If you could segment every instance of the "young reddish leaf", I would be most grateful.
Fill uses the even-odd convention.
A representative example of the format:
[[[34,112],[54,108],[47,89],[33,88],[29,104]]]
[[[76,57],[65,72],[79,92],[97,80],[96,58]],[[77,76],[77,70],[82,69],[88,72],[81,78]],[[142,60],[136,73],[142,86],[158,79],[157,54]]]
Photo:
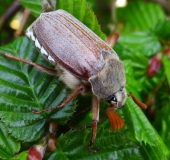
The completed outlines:
[[[50,150],[51,152],[56,149],[56,145],[57,141],[56,137],[54,137],[51,133],[49,136],[48,145],[49,152]]]
[[[42,145],[34,145],[33,147],[29,149],[28,154],[27,160],[41,160],[44,156],[44,152],[45,154],[46,147]]]
[[[161,59],[162,59],[162,55],[163,54],[159,53],[154,56],[152,58],[149,62],[147,70],[147,75],[150,77],[156,76],[155,75],[159,70],[162,64]]]
[[[115,44],[116,44],[119,37],[119,34],[115,33],[110,34],[107,38],[106,41],[106,43],[112,48],[113,48]]]
[[[49,127],[49,132],[52,133],[56,132],[57,130],[57,124],[53,121],[51,121]]]
[[[51,152],[56,149],[56,146],[57,140],[55,136],[55,134],[57,130],[57,126],[55,122],[56,121],[51,121],[49,127],[49,133],[50,131],[48,138],[48,148],[50,152],[51,150]]]
[[[166,49],[165,48],[164,52],[167,56],[169,60],[170,58],[170,48]]]

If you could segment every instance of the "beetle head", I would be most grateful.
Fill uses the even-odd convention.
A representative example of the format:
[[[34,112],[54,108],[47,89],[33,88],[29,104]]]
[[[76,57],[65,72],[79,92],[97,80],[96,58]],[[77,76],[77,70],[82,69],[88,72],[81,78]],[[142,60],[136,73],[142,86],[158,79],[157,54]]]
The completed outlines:
[[[104,99],[114,107],[117,108],[121,108],[125,103],[127,97],[126,88],[125,90],[126,81],[124,71],[124,67],[123,63],[119,60],[112,57],[107,58],[109,59],[105,59],[105,64],[103,68],[98,74],[94,75],[91,77],[89,79],[90,82],[92,87],[92,91],[95,95],[101,99]]]

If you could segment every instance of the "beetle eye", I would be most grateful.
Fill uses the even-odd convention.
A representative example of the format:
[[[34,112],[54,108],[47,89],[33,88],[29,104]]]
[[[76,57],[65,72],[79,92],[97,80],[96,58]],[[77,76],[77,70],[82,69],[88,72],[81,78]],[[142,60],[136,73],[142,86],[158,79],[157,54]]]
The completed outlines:
[[[113,95],[109,96],[106,100],[108,103],[112,104],[113,103],[117,103],[117,99],[115,95]]]
[[[119,91],[123,91],[123,87],[122,86],[119,90]]]

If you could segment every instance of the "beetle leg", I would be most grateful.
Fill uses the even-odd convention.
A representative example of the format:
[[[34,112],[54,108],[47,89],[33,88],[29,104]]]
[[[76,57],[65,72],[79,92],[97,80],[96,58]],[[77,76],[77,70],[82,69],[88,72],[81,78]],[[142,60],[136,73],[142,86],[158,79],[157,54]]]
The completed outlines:
[[[0,53],[4,55],[5,57],[18,61],[23,62],[30,65],[34,66],[34,67],[39,69],[47,73],[55,75],[56,73],[57,75],[57,71],[53,69],[41,66],[41,65],[34,63],[33,62],[29,60],[25,60],[11,55],[6,53],[4,53],[0,51]]]
[[[96,152],[100,149],[91,149],[90,147],[94,142],[96,137],[97,127],[97,123],[99,119],[99,101],[97,97],[95,96],[93,99],[93,119],[92,132],[92,136],[90,142],[89,142],[87,147],[89,151],[94,152]]]
[[[128,96],[132,97],[133,101],[142,109],[144,110],[148,108],[147,107],[146,104],[145,104],[140,101],[131,93],[129,93]]]
[[[61,105],[48,108],[38,111],[34,110],[32,112],[36,114],[38,114],[51,110],[59,108],[63,108],[65,106],[72,100],[78,95],[76,94],[79,94],[85,87],[86,86],[82,85],[76,89],[62,104]]]

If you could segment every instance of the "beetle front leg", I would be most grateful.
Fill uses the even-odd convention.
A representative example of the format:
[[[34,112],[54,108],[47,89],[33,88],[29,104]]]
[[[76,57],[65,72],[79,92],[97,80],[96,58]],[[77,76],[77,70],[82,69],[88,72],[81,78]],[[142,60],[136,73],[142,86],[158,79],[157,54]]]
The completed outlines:
[[[58,107],[58,109],[61,108],[65,107],[68,103],[76,97],[81,91],[85,89],[85,87],[86,86],[82,85],[80,86],[66,99],[61,105],[53,107],[47,108],[43,110],[38,111],[34,110],[32,112],[36,114],[38,114],[51,110],[57,109]]]
[[[97,127],[97,123],[99,119],[99,101],[97,97],[95,96],[94,95],[93,102],[93,119],[92,132],[92,136],[90,142],[89,142],[87,147],[89,151],[94,152],[96,152],[100,149],[92,149],[90,148],[91,146],[94,142],[96,137]]]

